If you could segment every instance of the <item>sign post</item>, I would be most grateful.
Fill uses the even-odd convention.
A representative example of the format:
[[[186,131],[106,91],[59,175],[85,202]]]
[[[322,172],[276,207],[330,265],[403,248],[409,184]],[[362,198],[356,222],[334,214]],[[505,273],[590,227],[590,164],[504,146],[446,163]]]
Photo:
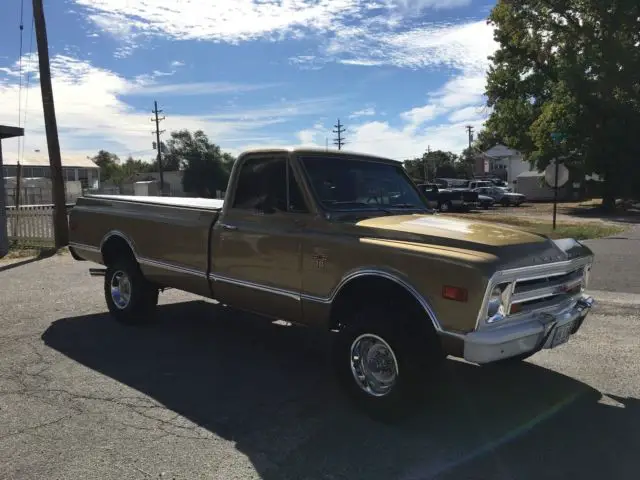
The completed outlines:
[[[553,219],[553,229],[555,232],[557,221],[557,210],[558,188],[564,185],[569,180],[569,173],[566,167],[560,164],[558,156],[553,160],[553,165],[548,166],[545,171],[545,179],[548,184],[554,188]],[[551,138],[556,145],[558,145],[567,137],[562,133],[551,133]]]

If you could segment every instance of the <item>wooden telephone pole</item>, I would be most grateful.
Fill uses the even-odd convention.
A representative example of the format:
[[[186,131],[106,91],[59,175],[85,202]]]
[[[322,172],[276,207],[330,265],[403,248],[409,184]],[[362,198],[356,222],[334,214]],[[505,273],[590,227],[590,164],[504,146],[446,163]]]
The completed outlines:
[[[164,115],[161,119],[158,114],[164,110],[159,110],[158,107],[157,101],[154,101],[154,110],[151,112],[154,113],[154,117],[150,120],[155,123],[157,129],[153,132],[156,136],[157,161],[159,173],[160,185],[160,189],[161,195],[164,195],[164,179],[163,175],[162,154],[162,145],[160,139],[160,134],[164,132],[164,130],[160,130],[159,126],[159,122],[165,119]]]
[[[43,5],[42,0],[32,0],[39,61],[39,70],[45,127],[51,173],[54,210],[54,220],[53,224],[55,241],[55,247],[58,249],[68,245],[69,241],[65,188],[62,172],[61,158],[57,127],[51,78],[47,36]]]

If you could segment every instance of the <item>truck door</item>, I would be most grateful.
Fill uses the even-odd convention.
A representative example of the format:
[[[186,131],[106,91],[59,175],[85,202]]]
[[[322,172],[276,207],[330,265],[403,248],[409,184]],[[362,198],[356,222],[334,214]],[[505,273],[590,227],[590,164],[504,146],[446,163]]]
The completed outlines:
[[[301,313],[300,293],[302,277],[301,270],[301,234],[308,211],[298,184],[289,163],[288,155],[283,153],[254,156],[246,159],[240,167],[236,184],[228,199],[231,203],[215,226],[212,238],[212,287],[215,298],[225,304],[287,320],[299,320]]]

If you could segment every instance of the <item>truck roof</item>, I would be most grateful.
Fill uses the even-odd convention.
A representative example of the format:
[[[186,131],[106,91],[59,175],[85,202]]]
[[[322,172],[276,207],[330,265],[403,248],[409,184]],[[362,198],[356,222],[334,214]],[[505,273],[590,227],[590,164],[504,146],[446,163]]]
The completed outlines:
[[[240,154],[239,159],[247,155],[252,154],[288,153],[293,153],[297,155],[312,154],[324,154],[332,156],[341,156],[354,158],[371,159],[378,161],[395,165],[401,165],[401,161],[395,160],[385,157],[345,150],[339,150],[322,148],[304,147],[276,148],[257,148],[244,151]]]

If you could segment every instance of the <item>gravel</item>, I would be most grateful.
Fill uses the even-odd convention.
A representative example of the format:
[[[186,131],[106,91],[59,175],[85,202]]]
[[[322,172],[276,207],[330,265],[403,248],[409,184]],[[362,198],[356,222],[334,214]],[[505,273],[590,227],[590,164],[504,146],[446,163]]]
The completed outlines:
[[[336,388],[327,363],[327,337],[303,329],[273,324],[175,290],[161,294],[160,323],[146,327],[123,327],[107,317],[100,279],[87,276],[87,262],[75,262],[68,256],[56,256],[0,272],[0,479],[306,479],[446,479],[637,478],[640,443],[640,315],[640,295],[595,292],[598,304],[581,331],[564,347],[540,353],[516,368],[477,367],[454,359],[447,362],[448,381],[434,386],[433,397],[422,413],[401,425],[377,424],[350,408]]]

